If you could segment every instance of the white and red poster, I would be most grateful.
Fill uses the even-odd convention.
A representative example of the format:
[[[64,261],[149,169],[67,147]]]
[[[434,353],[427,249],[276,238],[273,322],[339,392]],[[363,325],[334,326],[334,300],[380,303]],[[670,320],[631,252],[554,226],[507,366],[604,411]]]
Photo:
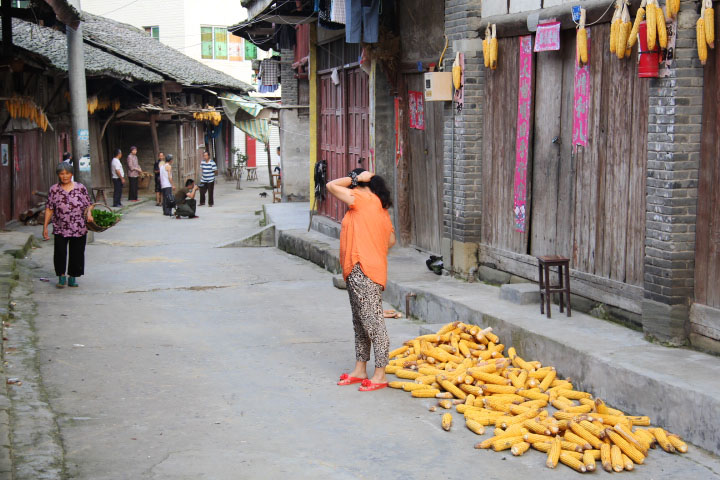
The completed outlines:
[[[591,59],[588,57],[588,63],[581,67],[575,62],[574,94],[573,117],[572,144],[574,150],[578,145],[586,148],[588,139],[588,127],[590,92],[590,63]],[[587,29],[588,55],[590,51],[590,29]]]
[[[424,116],[424,98],[422,92],[412,91],[408,91],[409,115],[409,126],[416,129],[423,130],[425,129]]]
[[[561,23],[558,21],[552,22],[537,25],[534,52],[552,51],[560,50],[560,29]]]

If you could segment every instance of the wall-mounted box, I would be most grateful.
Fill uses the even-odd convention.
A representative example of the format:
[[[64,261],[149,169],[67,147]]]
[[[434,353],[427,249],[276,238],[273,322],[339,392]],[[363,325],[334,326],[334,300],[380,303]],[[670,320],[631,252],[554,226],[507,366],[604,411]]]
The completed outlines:
[[[425,87],[424,91],[425,101],[449,101],[453,99],[452,82],[452,72],[426,72],[424,76]]]

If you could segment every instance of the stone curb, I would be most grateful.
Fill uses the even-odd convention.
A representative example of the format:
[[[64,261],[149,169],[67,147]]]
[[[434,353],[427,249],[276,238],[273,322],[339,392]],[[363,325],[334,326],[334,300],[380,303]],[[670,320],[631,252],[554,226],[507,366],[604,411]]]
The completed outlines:
[[[649,415],[656,424],[662,425],[693,443],[715,454],[720,454],[720,432],[707,426],[720,424],[720,398],[716,393],[719,385],[674,382],[678,378],[623,359],[619,362],[614,360],[625,352],[600,351],[586,338],[576,342],[544,333],[542,324],[530,326],[513,317],[511,312],[506,316],[492,315],[462,301],[463,291],[459,290],[459,295],[444,295],[431,285],[406,284],[389,279],[383,299],[394,306],[405,307],[407,294],[414,293],[411,316],[430,323],[458,321],[492,327],[497,334],[524,356],[541,359],[546,364],[555,366],[562,376],[573,378],[579,388],[589,390],[615,407],[634,413]],[[326,243],[298,230],[279,230],[277,248],[310,261],[333,273],[340,272],[337,240],[331,239]],[[657,355],[659,348],[664,361],[667,355],[684,352],[691,361],[697,361],[701,353],[660,347],[643,341],[629,340],[627,345],[618,345],[618,349],[637,343],[637,355]]]

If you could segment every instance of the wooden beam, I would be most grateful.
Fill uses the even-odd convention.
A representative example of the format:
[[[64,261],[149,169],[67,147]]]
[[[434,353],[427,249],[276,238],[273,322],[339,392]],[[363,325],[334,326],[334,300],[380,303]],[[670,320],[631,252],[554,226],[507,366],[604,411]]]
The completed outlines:
[[[151,122],[149,121],[131,120],[117,120],[114,124],[120,126],[124,125],[135,126],[151,126]]]
[[[497,37],[511,37],[530,34],[527,24],[528,16],[539,15],[539,23],[549,19],[554,19],[561,22],[561,29],[570,29],[576,26],[572,18],[572,13],[569,3],[557,6],[528,12],[500,15],[482,18],[478,31],[483,38],[485,29],[490,24],[497,24]],[[581,2],[582,7],[586,9],[588,22],[596,22],[600,23],[611,22],[613,9],[609,0],[588,0]],[[633,17],[642,0],[630,0],[631,13]],[[598,21],[604,13],[602,20]]]
[[[168,110],[167,93],[166,86],[164,82],[161,85],[161,92],[162,106],[164,110]]]
[[[159,152],[160,151],[159,147],[159,143],[157,130],[156,119],[156,114],[150,114],[150,127],[153,145],[154,157],[152,158],[158,158]]]

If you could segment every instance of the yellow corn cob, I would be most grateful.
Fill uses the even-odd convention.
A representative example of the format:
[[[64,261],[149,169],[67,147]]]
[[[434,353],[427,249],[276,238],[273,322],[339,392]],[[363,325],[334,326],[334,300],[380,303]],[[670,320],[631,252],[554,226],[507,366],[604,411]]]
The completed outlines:
[[[617,28],[617,34],[616,55],[618,59],[623,59],[625,56],[626,47],[628,38],[632,27],[629,22],[621,22]]]
[[[494,442],[492,446],[494,451],[501,451],[506,450],[511,448],[515,445],[524,442],[523,438],[520,434],[520,436],[515,436],[503,438]]]
[[[658,38],[657,36],[659,46],[664,49],[667,48],[667,30],[664,11],[658,6],[655,7],[656,21],[656,26],[658,33]]]
[[[636,429],[633,434],[639,441],[644,442],[648,444],[650,448],[655,448],[657,441],[652,433],[648,432],[647,430],[641,429]]]
[[[570,413],[574,413],[578,414],[589,413],[592,411],[592,407],[588,405],[577,405],[579,406],[574,406],[566,407],[563,411]]]
[[[541,392],[537,389],[527,389],[525,390],[518,390],[516,394],[528,399],[533,400],[543,400],[548,401],[549,397],[548,395]]]
[[[422,384],[411,382],[402,382],[403,384],[401,388],[405,391],[407,392],[411,392],[417,390],[425,389],[426,390],[434,390],[430,385]]]
[[[632,460],[626,455],[622,453],[622,460],[625,472],[626,471],[630,471],[634,470],[634,464]]]
[[[453,422],[452,414],[448,413],[446,413],[442,416],[441,423],[442,428],[446,431],[450,431],[450,430],[452,426],[452,420]]]
[[[583,459],[582,461],[586,469],[586,471],[591,472],[595,471],[596,467],[596,460],[595,456],[592,452],[594,450],[585,450],[583,453]]]
[[[416,371],[405,370],[403,369],[398,369],[394,374],[399,378],[414,380],[422,376],[423,375]]]
[[[515,436],[519,434],[524,436],[529,433],[527,429],[521,424],[514,424],[507,428],[508,429],[503,429],[499,427],[496,427],[493,432],[494,436],[501,436],[506,435]]]
[[[415,385],[415,384],[411,382],[393,381],[392,381],[388,383],[389,387],[398,389],[402,389],[405,384]]]
[[[638,426],[649,426],[650,424],[650,418],[647,416],[628,416],[627,418],[631,421],[633,425]]]
[[[622,452],[620,448],[616,445],[612,445],[610,451],[610,455],[612,467],[613,471],[617,472],[621,472],[624,468],[624,464],[622,458]]]
[[[587,398],[589,399],[593,397],[590,393],[573,390],[562,389],[557,391],[558,396],[563,396],[569,399],[578,400],[583,398]]]
[[[583,26],[577,30],[576,37],[578,56],[578,64],[582,66],[587,64],[588,59],[587,36],[587,31]]]
[[[554,437],[549,435],[539,434],[529,432],[524,435],[524,440],[529,443],[533,444],[538,443],[552,443]]]
[[[520,456],[524,454],[529,448],[530,444],[526,442],[521,442],[514,444],[511,448],[511,453],[515,456]]]
[[[546,465],[549,468],[555,468],[559,460],[560,455],[561,451],[561,442],[560,437],[556,436],[553,440],[552,444],[547,456]]]
[[[559,461],[569,467],[579,472],[584,473],[587,471],[586,467],[582,461],[578,459],[569,452],[561,451],[559,457]]]
[[[608,472],[612,472],[613,470],[612,466],[611,453],[611,447],[609,444],[603,443],[600,449],[600,459],[604,470]]]
[[[673,19],[676,18],[679,11],[680,5],[680,0],[667,0],[666,4],[667,8],[667,13],[669,17]]]
[[[618,33],[621,23],[620,19],[616,19],[611,22],[610,40],[609,48],[611,53],[616,53],[617,49],[617,45]]]
[[[473,385],[463,384],[459,386],[460,389],[469,394],[475,395],[476,399],[476,401],[481,399],[477,398],[478,397],[482,397],[483,393],[481,388]]]
[[[640,24],[645,18],[645,9],[641,6],[638,10],[635,19],[634,23],[627,40],[627,45],[630,49],[634,46],[637,41],[638,37],[638,33]]]
[[[579,422],[579,425],[596,437],[600,438],[604,438],[604,429],[586,420],[584,420]]]
[[[398,366],[393,365],[390,365],[386,366],[386,373],[392,374],[396,374],[401,368]]]
[[[437,389],[429,388],[424,388],[420,389],[411,391],[411,396],[415,398],[435,398],[435,395],[441,392]]]
[[[486,449],[492,447],[495,442],[500,441],[506,438],[512,438],[518,436],[518,432],[522,432],[522,430],[510,429],[499,435],[494,436],[483,441],[477,444],[475,448]],[[521,433],[521,441],[525,440],[524,439]]]
[[[576,434],[570,429],[565,431],[564,436],[565,441],[566,441],[579,445],[583,450],[587,450],[592,449],[592,445],[586,440]]]
[[[440,408],[448,409],[452,408],[452,404],[451,400],[445,399],[443,400],[439,400],[438,402],[438,406],[442,407]]]
[[[442,327],[441,329],[437,331],[436,335],[443,335],[455,329],[459,323],[460,322],[450,322]]]
[[[599,449],[602,441],[590,431],[586,429],[578,423],[572,422],[569,425],[571,430],[577,435],[589,443],[594,449]]]
[[[657,15],[654,9],[659,8],[652,1],[647,4],[646,10],[647,28],[647,42],[648,50],[650,51],[654,50],[656,45],[657,31]]]
[[[483,398],[483,404],[484,406],[493,410],[505,413],[511,413],[512,404],[498,399],[494,399],[491,395],[491,397],[487,397]]]
[[[489,46],[489,42],[487,38],[483,40],[482,44],[483,52],[484,64],[486,68],[489,68],[490,64]]]
[[[558,420],[571,420],[575,419],[578,415],[579,414],[560,411],[556,411],[552,416]]]
[[[550,386],[555,379],[556,377],[556,372],[555,370],[551,370],[540,383],[539,386],[540,391],[545,392]]]
[[[631,445],[641,452],[645,457],[650,445],[646,442],[637,438],[631,431],[622,425],[618,424],[613,427],[614,431],[622,437],[626,441]]]
[[[451,382],[442,378],[438,378],[438,382],[442,388],[449,392],[457,398],[462,399],[466,399],[467,394],[456,386]]]
[[[711,7],[705,9],[704,14],[704,22],[705,38],[707,43],[710,48],[714,48],[714,9]]]
[[[390,352],[388,358],[393,358],[406,352],[409,350],[409,346],[405,345],[405,346],[400,347]]]
[[[486,384],[481,386],[481,388],[487,395],[488,393],[495,394],[495,393],[502,394],[512,394],[516,393],[517,389],[511,385]]]
[[[466,423],[466,427],[473,432],[478,435],[483,435],[485,432],[485,427],[477,421],[471,418],[465,420]]]
[[[686,453],[688,450],[687,444],[678,436],[673,434],[668,434],[667,437],[670,442],[675,449],[677,451],[681,453]]]
[[[491,373],[486,373],[475,368],[471,368],[467,370],[467,373],[477,380],[479,380],[486,384],[509,385],[511,382],[507,379],[499,375]]]
[[[498,51],[498,39],[493,37],[490,41],[489,47],[490,53],[490,68],[494,71],[497,67]]]
[[[659,446],[664,450],[669,453],[675,453],[675,448],[669,440],[665,431],[661,428],[655,428],[650,431],[654,435],[657,440]]]
[[[545,426],[539,423],[533,419],[528,419],[523,422],[523,426],[529,430],[537,434],[544,435],[550,435],[551,433],[549,429]]]
[[[702,17],[697,20],[696,27],[697,44],[698,56],[702,65],[706,64],[708,52],[707,51],[707,44],[705,36],[705,23]]]

